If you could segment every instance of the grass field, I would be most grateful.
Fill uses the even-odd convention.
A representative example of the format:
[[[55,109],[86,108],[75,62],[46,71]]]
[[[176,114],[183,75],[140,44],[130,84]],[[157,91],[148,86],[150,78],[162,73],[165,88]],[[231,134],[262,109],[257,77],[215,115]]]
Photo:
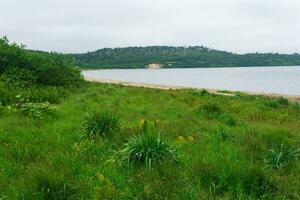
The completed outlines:
[[[29,117],[6,106],[0,107],[0,199],[116,199],[120,200],[135,199],[243,199],[300,199],[300,163],[299,159],[300,137],[300,105],[281,98],[276,99],[259,96],[251,96],[237,93],[234,97],[210,94],[204,91],[188,90],[165,91],[104,84],[89,83],[85,88],[72,93],[55,105],[57,109],[38,118]],[[167,153],[162,152],[160,162],[137,160],[138,165],[127,161],[123,150],[129,146],[128,139],[142,135],[142,129],[147,129],[147,133],[163,141]],[[81,128],[87,113],[96,113],[101,111],[113,113],[117,120],[118,128],[111,128],[103,121],[102,129],[109,130],[108,135],[88,137]],[[174,154],[168,154],[170,149]]]

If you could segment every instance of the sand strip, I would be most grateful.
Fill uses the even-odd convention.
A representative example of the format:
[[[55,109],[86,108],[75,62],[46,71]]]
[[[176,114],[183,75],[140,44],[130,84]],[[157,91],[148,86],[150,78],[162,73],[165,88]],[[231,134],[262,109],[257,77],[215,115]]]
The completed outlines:
[[[236,92],[240,92],[251,95],[260,95],[272,97],[283,97],[288,99],[291,101],[296,102],[300,102],[300,95],[286,95],[271,93],[248,92],[240,91],[229,91],[228,93],[224,92],[220,92],[220,91],[221,90],[196,87],[191,87],[175,86],[156,84],[144,83],[140,83],[128,81],[123,81],[104,79],[97,79],[89,77],[85,77],[85,80],[93,82],[103,83],[114,84],[137,87],[148,88],[156,89],[169,90],[191,89],[201,90],[204,89],[211,93],[219,95],[230,96],[234,96]]]

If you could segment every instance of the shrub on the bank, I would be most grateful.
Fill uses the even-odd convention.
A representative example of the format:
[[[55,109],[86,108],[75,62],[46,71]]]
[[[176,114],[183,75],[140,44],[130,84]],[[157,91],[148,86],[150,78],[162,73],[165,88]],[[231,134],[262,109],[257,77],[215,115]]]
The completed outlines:
[[[33,51],[25,50],[23,46],[15,44],[10,43],[7,38],[0,38],[0,73],[1,79],[8,83],[7,85],[18,87],[31,87],[36,84],[43,85],[57,86],[72,87],[77,87],[82,82],[82,78],[80,70],[74,67],[74,62],[71,56],[55,53],[50,53]]]

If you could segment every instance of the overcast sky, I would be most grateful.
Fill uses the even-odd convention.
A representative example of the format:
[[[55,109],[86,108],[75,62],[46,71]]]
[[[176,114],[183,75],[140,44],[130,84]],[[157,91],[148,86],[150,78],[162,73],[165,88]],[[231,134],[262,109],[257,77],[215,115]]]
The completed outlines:
[[[63,52],[84,52],[106,47],[144,46],[151,45],[172,45],[176,46],[203,45],[212,48],[231,51],[239,53],[252,52],[263,52],[300,53],[300,0],[0,0],[0,36],[7,35],[10,40],[23,43],[30,49],[49,50]]]

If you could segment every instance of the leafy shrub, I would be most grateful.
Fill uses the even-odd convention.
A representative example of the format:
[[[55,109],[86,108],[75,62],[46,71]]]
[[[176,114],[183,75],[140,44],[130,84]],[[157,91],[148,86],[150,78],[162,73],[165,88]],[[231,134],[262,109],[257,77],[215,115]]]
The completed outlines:
[[[21,69],[14,67],[15,68],[10,68],[5,71],[2,75],[1,78],[5,83],[8,86],[15,88],[25,88],[33,86],[31,85],[35,83],[36,83],[36,78],[33,72],[27,69],[25,69],[21,68]]]
[[[70,55],[66,55],[55,53],[49,53],[37,51],[33,51],[25,50],[24,46],[10,43],[6,37],[0,39],[0,74],[1,78],[5,80],[8,84],[13,85],[19,87],[30,87],[37,84],[44,85],[56,86],[71,87],[78,87],[82,82],[82,78],[81,71],[74,66],[74,61]]]
[[[288,145],[281,144],[280,146],[276,146],[275,148],[270,149],[266,159],[267,167],[269,167],[279,169],[292,165],[300,156],[300,149],[296,149],[286,146]]]
[[[161,161],[168,160],[177,161],[177,152],[176,148],[171,147],[160,135],[156,135],[148,133],[146,134],[141,134],[134,136],[130,137],[125,145],[125,148],[120,152],[124,161],[126,161],[130,164],[135,166],[144,165],[148,168],[152,168],[156,164],[160,163]]]
[[[107,111],[102,111],[100,112],[92,112],[87,114],[84,119],[81,125],[81,130],[82,134],[91,138],[94,139],[98,137],[107,137],[112,135],[114,131],[120,129],[121,125],[121,121],[118,116],[114,113]]]
[[[31,102],[27,99],[20,96],[18,96],[16,97],[20,100],[15,104],[13,105],[13,109],[14,107],[15,111],[19,111],[26,116],[28,116],[34,118],[43,118],[41,117],[45,114],[53,113],[56,109],[56,107],[51,105],[49,102],[39,103],[33,103]]]
[[[26,68],[29,69],[30,63],[30,62],[26,56],[26,54],[24,50],[23,49],[24,46],[15,44],[16,43],[10,44],[8,39],[6,38],[8,37],[2,37],[4,38],[0,38],[0,74],[4,73],[6,70],[12,67]]]
[[[82,82],[82,77],[80,69],[73,67],[68,67],[70,66],[65,67],[57,66],[52,66],[50,67],[38,69],[37,78],[37,83],[44,85],[57,86],[62,86],[66,87],[71,86],[75,87],[80,85]]]
[[[227,125],[232,127],[237,125],[237,121],[232,115],[228,114],[225,114],[221,115],[219,119],[221,119],[219,120]]]
[[[221,113],[221,109],[218,104],[214,103],[209,103],[205,104],[199,108],[198,109],[198,114],[203,115],[207,118],[210,119],[212,119],[220,115]]]

